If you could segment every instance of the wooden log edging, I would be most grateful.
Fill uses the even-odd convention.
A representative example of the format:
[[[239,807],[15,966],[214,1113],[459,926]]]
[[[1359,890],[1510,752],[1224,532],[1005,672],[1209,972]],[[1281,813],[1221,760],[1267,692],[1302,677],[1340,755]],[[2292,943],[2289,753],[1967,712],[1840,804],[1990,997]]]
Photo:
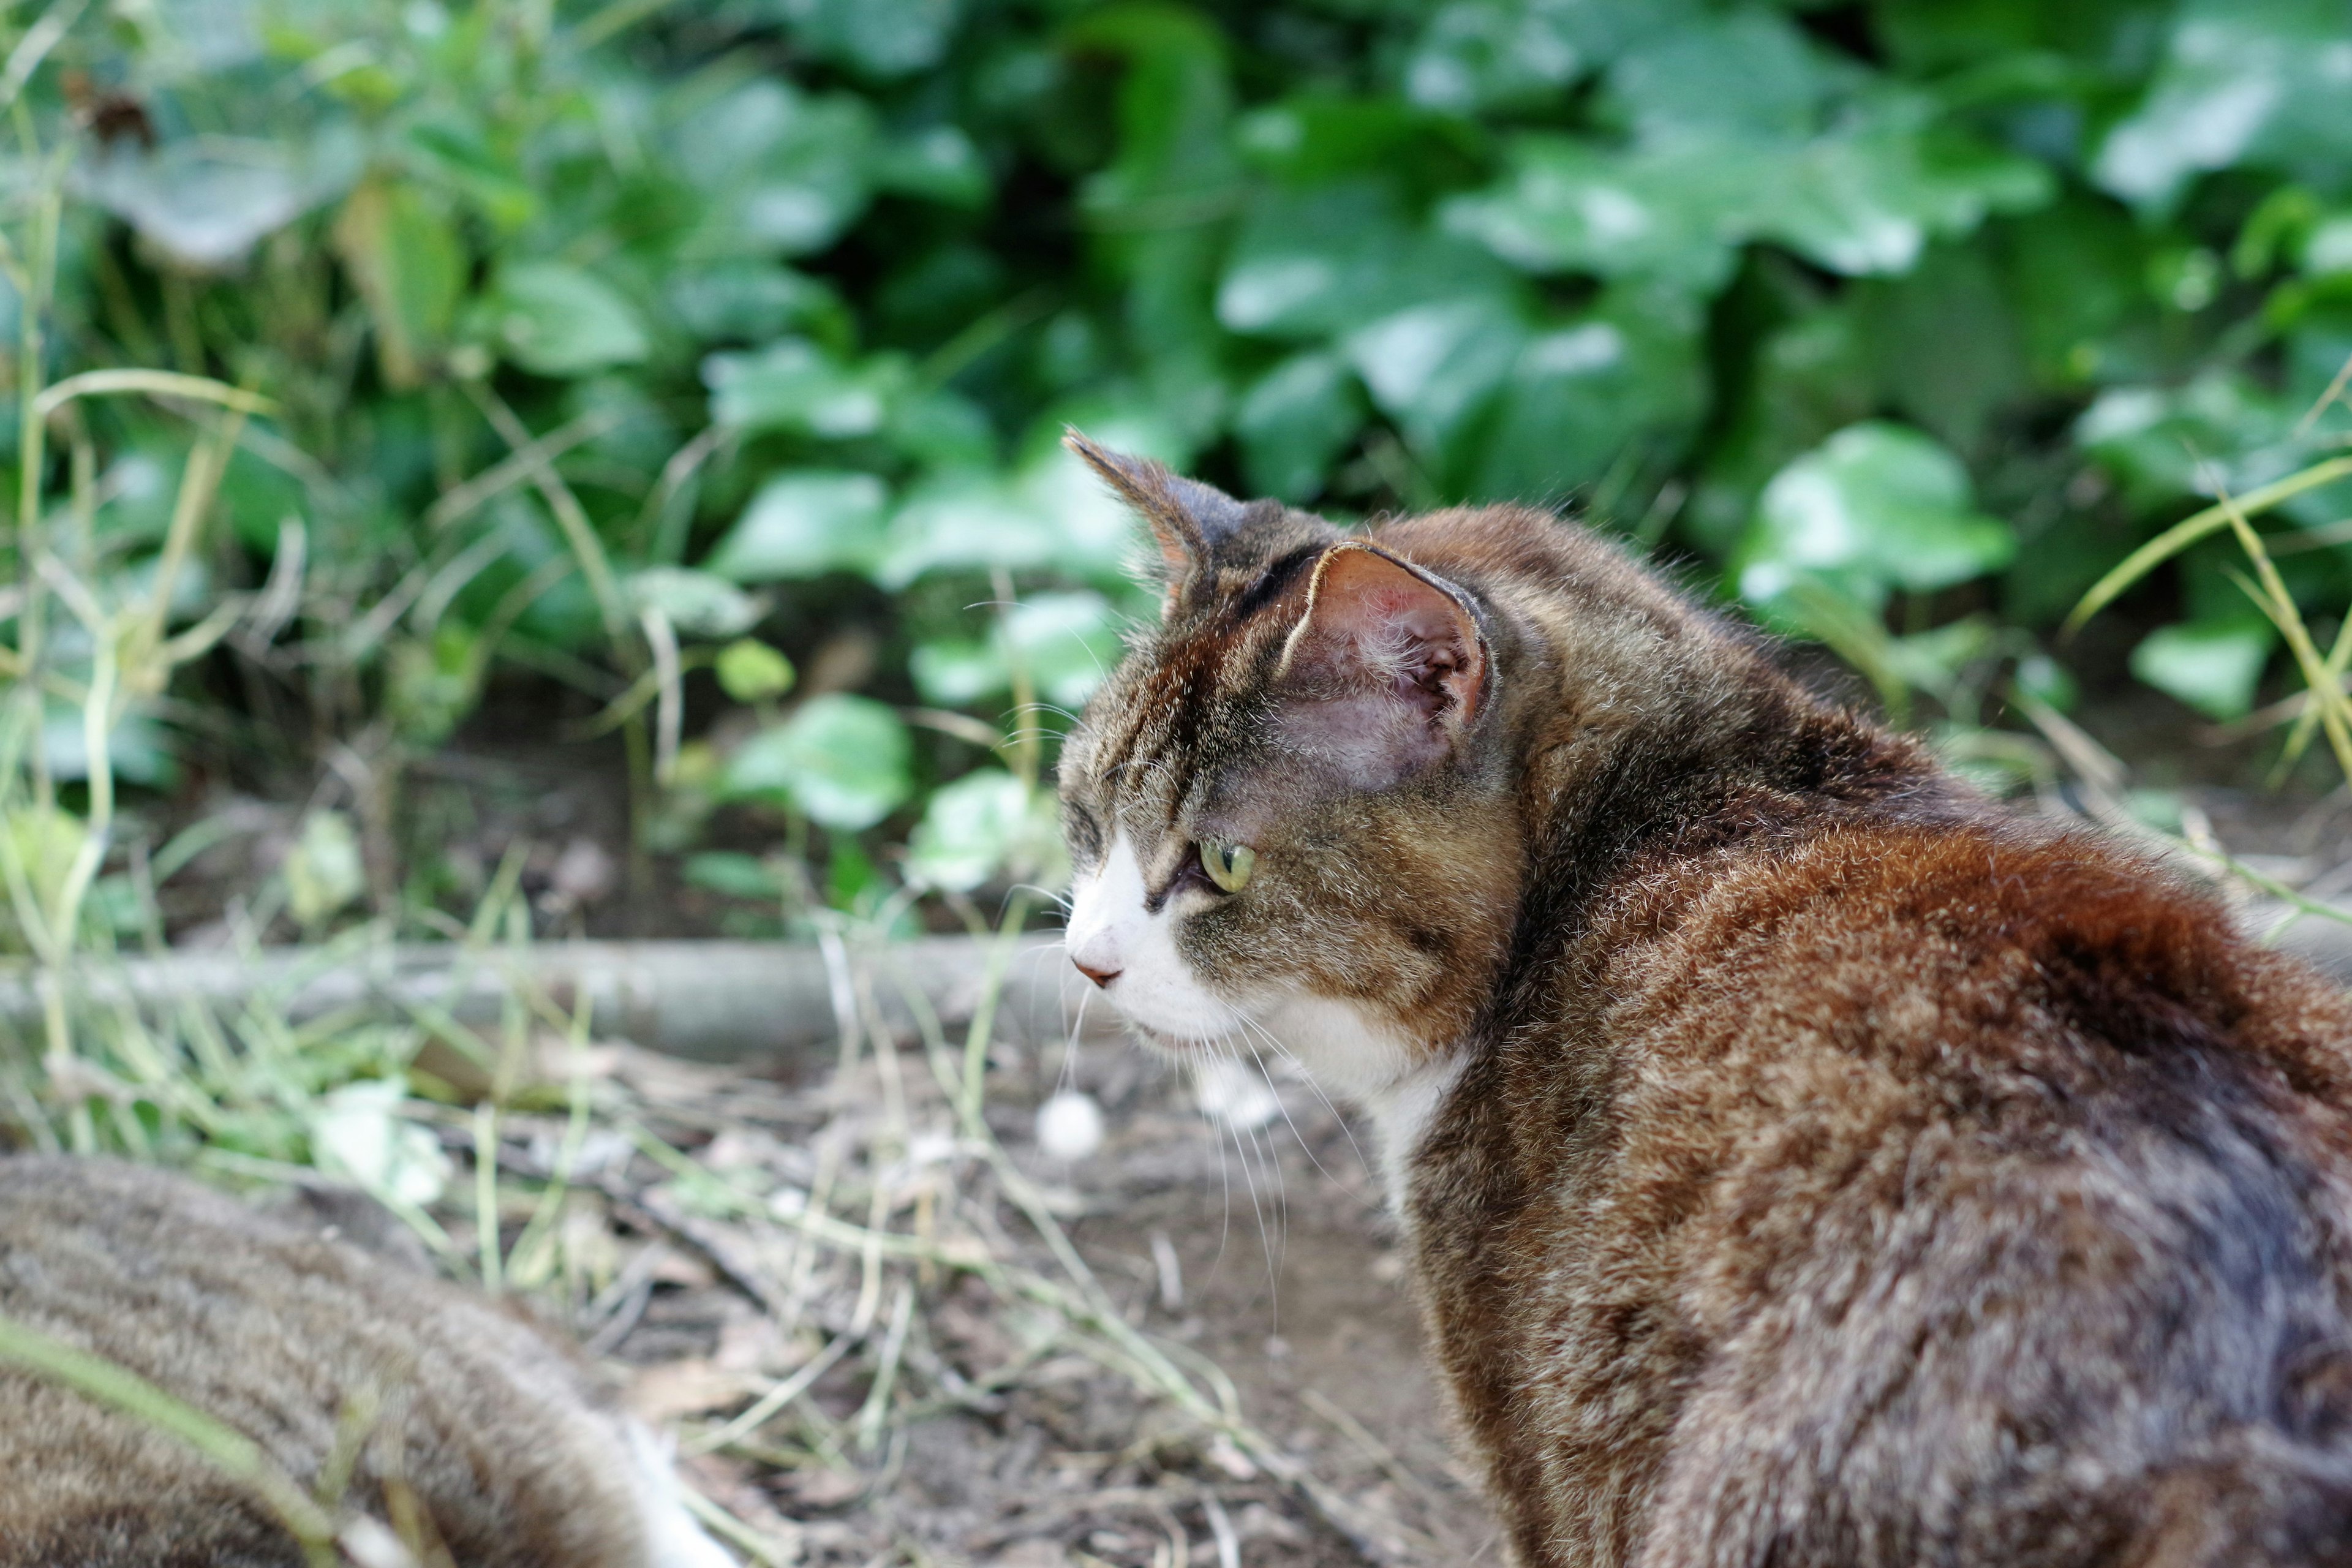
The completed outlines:
[[[834,984],[822,947],[805,942],[733,941],[578,942],[468,951],[453,944],[383,944],[344,952],[304,946],[266,950],[256,958],[205,951],[79,960],[67,977],[71,1003],[110,1009],[128,1004],[152,1016],[188,1001],[225,1008],[261,998],[295,1025],[368,1004],[435,1006],[467,1026],[494,1026],[515,984],[534,986],[567,1013],[586,995],[592,1032],[702,1062],[789,1064],[828,1050],[838,1039]],[[871,981],[866,997],[896,1035],[916,1032],[904,989],[916,986],[945,1025],[968,1022],[981,994],[994,944],[966,937],[928,937],[893,943],[856,959]],[[1057,1038],[1083,1026],[1108,1032],[1115,1026],[1107,1007],[1084,1005],[1087,988],[1063,958],[1057,935],[1023,936],[1006,962],[996,1028],[1016,1042]],[[2352,984],[2352,925],[2307,917],[2277,942],[2345,984]],[[0,1022],[37,1032],[42,1005],[31,966],[0,963]],[[2260,904],[2244,911],[2247,930],[2270,930],[2282,910]]]
[[[257,957],[200,951],[79,959],[66,976],[69,1003],[110,1010],[127,1004],[152,1016],[188,1002],[231,1008],[259,998],[295,1025],[370,1004],[436,1008],[468,1026],[493,1026],[517,984],[537,989],[566,1013],[586,997],[593,1036],[621,1038],[688,1059],[729,1063],[786,1062],[829,1049],[838,1039],[833,976],[822,948],[814,943],[741,941],[606,942],[580,940],[468,951],[453,944],[385,944],[342,952],[302,946],[266,950]],[[917,1027],[903,990],[914,985],[947,1025],[971,1019],[995,944],[962,937],[929,937],[897,942],[856,961],[872,979],[865,994],[890,1030],[911,1035]],[[1082,980],[1067,968],[1057,935],[1019,938],[1006,961],[997,1029],[1016,1041],[1055,1037],[1080,1023]],[[31,965],[0,963],[0,1016],[19,1029],[37,1028],[43,1005]]]

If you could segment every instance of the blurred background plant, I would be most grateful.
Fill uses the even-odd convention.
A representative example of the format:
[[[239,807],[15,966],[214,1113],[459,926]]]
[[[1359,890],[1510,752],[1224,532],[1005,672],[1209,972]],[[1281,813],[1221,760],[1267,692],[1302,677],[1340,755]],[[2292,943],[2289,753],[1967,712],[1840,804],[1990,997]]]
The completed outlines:
[[[456,1273],[565,1297],[568,1321],[613,1349],[652,1289],[615,1235],[697,1245],[772,1316],[834,1300],[833,1345],[698,1444],[820,1478],[892,1449],[891,1414],[971,1395],[928,1361],[908,1405],[944,1278],[1051,1310],[1011,1381],[1060,1335],[1283,1475],[1211,1367],[1201,1388],[1135,1335],[997,1140],[999,1069],[1044,1094],[1050,1053],[999,1055],[994,984],[1063,876],[1048,784],[1056,738],[1153,605],[1128,576],[1133,524],[1056,446],[1063,426],[1346,521],[1465,500],[1566,507],[1843,664],[1855,686],[1990,787],[2164,827],[2295,912],[2352,887],[2327,854],[2256,862],[2213,837],[2210,786],[2236,785],[2304,823],[2352,768],[2352,34],[2333,0],[53,0],[0,19],[0,1122],[7,1144],[133,1151],[257,1182],[354,1181],[399,1211]],[[814,937],[844,1046],[836,1089],[766,1106],[744,1076],[678,1088],[672,1068],[595,1056],[585,1002],[516,982],[494,1030],[404,994],[319,1012],[291,1005],[307,980],[405,940],[442,941],[460,974],[574,935]],[[900,937],[997,930],[980,1000],[946,1022],[918,1007],[929,1087],[873,1012]],[[71,984],[121,953],[196,949],[242,963],[287,942],[303,952],[236,998],[146,1006]],[[834,1361],[860,1374],[846,1426],[802,1397]],[[796,1238],[782,1276],[740,1264],[779,1226]],[[791,1407],[799,1436],[754,1436]]]
[[[2087,686],[2125,711],[2238,723],[2305,678],[2270,602],[2242,592],[2226,528],[2176,551],[2069,647],[2051,634],[2092,584],[2168,523],[2223,494],[2255,495],[2341,447],[2352,330],[2352,47],[2327,3],[1706,5],[1650,0],[1298,0],[1239,6],[862,0],[365,5],[155,0],[19,11],[9,66],[8,460],[26,500],[8,546],[21,861],[65,865],[100,806],[79,693],[101,675],[97,622],[142,605],[136,672],[119,648],[106,752],[123,790],[77,918],[131,931],[132,858],[159,884],[239,833],[262,838],[236,918],[257,939],[377,919],[415,932],[482,897],[480,753],[521,748],[611,783],[616,829],[528,877],[544,907],[602,930],[778,929],[918,889],[953,924],[981,890],[1053,876],[1040,768],[1143,604],[1126,577],[1129,524],[1055,447],[1063,425],[1344,519],[1465,499],[1570,503],[1851,661],[1899,718],[1940,726],[1987,778],[2021,782],[2017,748],[1981,740],[2013,692],[2061,711]],[[2352,595],[2352,489],[2333,470],[2250,513],[2282,593],[2326,643]],[[138,367],[247,389],[94,398],[26,395],[94,372]],[[290,804],[290,816],[222,813],[229,798]],[[2187,712],[2128,698],[2133,677]]]
[[[2300,778],[2352,755],[2340,697],[2352,565],[2345,370],[2352,353],[2352,45],[2327,3],[1702,5],[1696,0],[1296,0],[1239,6],[985,0],[62,3],[16,13],[0,90],[6,110],[1,451],[17,483],[5,562],[5,946],[50,959],[77,944],[231,944],[458,931],[509,873],[538,932],[810,934],[832,920],[975,930],[1058,874],[1047,777],[1055,740],[1150,605],[1128,578],[1131,524],[1055,446],[1064,426],[1344,520],[1468,499],[1567,505],[1855,668],[1885,706],[1997,788],[2050,784],[2053,722],[2125,751],[2149,778]],[[2218,759],[2186,743],[2201,723],[2242,744]]]

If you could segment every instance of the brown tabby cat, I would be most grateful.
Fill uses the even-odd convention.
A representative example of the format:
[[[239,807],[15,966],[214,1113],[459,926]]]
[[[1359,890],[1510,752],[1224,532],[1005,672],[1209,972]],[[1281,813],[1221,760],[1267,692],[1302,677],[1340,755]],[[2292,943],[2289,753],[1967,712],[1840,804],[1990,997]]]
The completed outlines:
[[[347,1497],[453,1568],[728,1568],[730,1561],[685,1513],[660,1454],[597,1393],[588,1369],[520,1321],[484,1300],[282,1217],[270,1217],[165,1173],[101,1160],[0,1158],[0,1315],[111,1361],[254,1439],[298,1483],[311,1489],[339,1443],[339,1425],[375,1408]],[[37,1377],[0,1363],[0,1568],[303,1568],[298,1542],[255,1498],[173,1438]]]
[[[1351,535],[1273,502],[1244,503],[1073,437],[1071,445],[1152,524],[1167,570],[1163,616],[1097,695],[1064,753],[1062,791],[1077,876],[1070,953],[1144,1037],[1181,1056],[1274,1041],[1375,1113],[1437,1354],[1518,1563],[1687,1568],[2299,1564],[2352,1561],[2352,1005],[2304,968],[2241,940],[2212,900],[2100,835],[2009,816],[1941,773],[1918,744],[1807,694],[1756,636],[1685,600],[1603,540],[1523,507],[1444,511]]]

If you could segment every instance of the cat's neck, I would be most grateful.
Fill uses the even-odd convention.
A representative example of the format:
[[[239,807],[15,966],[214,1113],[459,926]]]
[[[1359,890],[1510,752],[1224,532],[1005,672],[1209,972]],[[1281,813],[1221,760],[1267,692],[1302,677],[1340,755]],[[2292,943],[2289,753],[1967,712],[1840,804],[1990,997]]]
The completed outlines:
[[[1428,1060],[1384,1088],[1360,1097],[1376,1131],[1383,1188],[1391,1214],[1410,1229],[1412,1210],[1406,1198],[1411,1174],[1437,1113],[1467,1066],[1469,1057],[1462,1051],[1451,1051]]]
[[[1514,930],[1497,977],[1496,1018],[1521,1014],[1583,932],[1593,900],[1610,888],[1666,858],[1704,854],[1740,838],[1790,831],[1860,814],[1953,815],[1979,808],[1967,789],[1942,773],[1922,743],[1814,695],[1771,665],[1755,643],[1724,632],[1711,616],[1694,610],[1674,635],[1552,650],[1551,668],[1575,671],[1557,699],[1540,693],[1520,722],[1520,815],[1529,855]],[[1639,696],[1617,707],[1595,706],[1590,694],[1615,689]],[[1595,679],[1593,665],[1603,658],[1623,661],[1618,680]]]

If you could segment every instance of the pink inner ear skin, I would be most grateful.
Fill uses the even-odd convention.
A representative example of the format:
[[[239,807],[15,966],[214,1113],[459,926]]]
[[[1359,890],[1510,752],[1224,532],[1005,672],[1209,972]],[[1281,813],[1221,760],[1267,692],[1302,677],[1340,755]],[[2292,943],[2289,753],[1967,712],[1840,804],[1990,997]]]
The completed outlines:
[[[1480,703],[1487,654],[1473,614],[1448,586],[1372,546],[1351,541],[1330,549],[1317,565],[1307,610],[1286,643],[1277,677],[1287,688],[1278,722],[1285,742],[1334,772],[1349,788],[1385,788],[1444,760],[1458,743]]]
[[[1475,622],[1454,591],[1385,552],[1354,542],[1335,547],[1318,563],[1310,590],[1308,609],[1288,641],[1283,666],[1349,689],[1381,690],[1414,707],[1456,733],[1474,717],[1484,673],[1485,650]]]

